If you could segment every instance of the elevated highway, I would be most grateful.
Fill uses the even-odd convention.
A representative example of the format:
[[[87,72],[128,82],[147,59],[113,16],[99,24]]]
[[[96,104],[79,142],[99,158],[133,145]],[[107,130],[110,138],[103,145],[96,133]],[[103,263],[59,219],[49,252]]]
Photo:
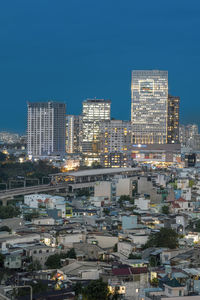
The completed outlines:
[[[24,195],[43,192],[58,191],[62,189],[69,190],[73,191],[77,189],[90,188],[94,187],[97,181],[110,180],[117,175],[121,175],[125,177],[130,177],[135,176],[142,170],[139,168],[108,168],[104,169],[97,169],[87,170],[72,172],[52,174],[48,176],[51,177],[52,181],[58,184],[47,184],[37,185],[29,187],[24,187],[9,189],[0,192],[0,199],[5,206],[7,201],[11,200],[16,196]]]
[[[51,191],[56,190],[68,188],[67,185],[67,183],[63,182],[63,183],[55,185],[49,185],[49,184],[33,186],[29,187],[25,187],[10,189],[5,190],[0,192],[0,200],[4,200],[5,199],[10,200],[14,198],[16,196],[25,195],[35,193]]]

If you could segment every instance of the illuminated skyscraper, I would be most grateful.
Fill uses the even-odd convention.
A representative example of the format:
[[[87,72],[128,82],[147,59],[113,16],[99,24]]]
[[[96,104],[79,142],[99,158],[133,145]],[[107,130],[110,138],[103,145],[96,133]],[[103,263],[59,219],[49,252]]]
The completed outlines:
[[[168,98],[168,71],[152,70],[136,70],[132,72],[131,97],[132,102],[131,111],[131,116],[133,135],[133,144],[163,144],[167,143],[167,124],[168,116],[167,112]]]
[[[63,155],[65,152],[65,125],[66,107],[64,103],[54,102],[40,102],[36,103],[28,103],[27,140],[28,155],[35,156],[60,155]]]
[[[180,98],[178,97],[173,96],[169,95],[168,98],[168,124],[167,139],[167,143],[171,144],[174,143],[179,143],[179,112]]]
[[[82,137],[82,152],[84,153],[93,155],[94,154],[98,154],[100,150],[100,124],[101,122],[106,120],[110,120],[110,114],[111,100],[95,99],[89,100],[91,99],[83,101],[82,120],[82,128],[83,132]]]
[[[82,132],[82,116],[76,115],[67,115],[66,118],[66,153],[77,153],[81,151],[80,144],[80,140]]]
[[[132,132],[131,127],[131,121],[115,120],[108,121],[102,122],[101,126],[101,146],[100,144],[101,152],[101,165],[105,167],[125,167],[129,166],[129,161],[131,146],[131,136]]]

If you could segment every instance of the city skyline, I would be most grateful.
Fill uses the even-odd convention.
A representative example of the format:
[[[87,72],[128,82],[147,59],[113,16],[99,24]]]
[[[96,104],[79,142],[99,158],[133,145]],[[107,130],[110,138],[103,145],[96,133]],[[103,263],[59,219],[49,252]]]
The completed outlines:
[[[39,299],[64,300],[166,300],[200,300],[200,145],[199,90],[200,40],[199,36],[200,20],[200,2],[184,0],[153,1],[115,0],[106,1],[82,0],[13,0],[2,2],[0,13],[0,240],[0,299],[11,300]]]
[[[79,1],[60,1],[59,5],[52,1],[29,1],[29,5],[23,0],[18,3],[13,2],[11,8],[8,3],[4,3],[0,13],[2,30],[0,32],[1,43],[0,56],[1,69],[0,73],[1,89],[0,130],[10,130],[25,133],[26,129],[26,101],[35,102],[54,100],[67,102],[67,114],[80,114],[82,101],[88,98],[98,98],[112,99],[112,117],[126,120],[130,119],[131,106],[130,102],[131,70],[153,69],[168,70],[169,74],[169,94],[180,96],[181,102],[180,123],[199,123],[198,110],[198,81],[199,49],[200,45],[198,37],[200,3],[188,7],[187,1],[168,1],[167,4],[161,6],[160,1],[137,3],[128,0],[124,6],[120,1],[95,3],[88,0],[83,3]],[[45,13],[48,5],[48,14]]]

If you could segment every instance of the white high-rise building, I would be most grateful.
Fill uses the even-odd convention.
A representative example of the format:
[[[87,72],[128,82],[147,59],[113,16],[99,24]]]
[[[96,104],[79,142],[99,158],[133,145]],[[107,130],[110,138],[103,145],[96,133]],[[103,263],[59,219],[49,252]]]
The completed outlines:
[[[89,100],[91,99],[83,101],[82,122],[83,129],[82,140],[82,152],[93,155],[91,154],[97,154],[100,150],[100,123],[103,121],[110,120],[110,114],[111,100],[95,99]]]
[[[40,156],[55,155],[63,155],[65,152],[65,132],[66,124],[65,120],[66,112],[66,107],[64,103],[54,102],[40,102],[36,103],[28,103],[27,140],[28,155],[36,157]]]
[[[82,133],[82,116],[76,115],[67,115],[66,118],[66,152],[69,153],[79,153],[81,150],[81,146],[80,141]]]
[[[163,144],[167,143],[167,123],[168,115],[167,111],[168,101],[168,71],[152,70],[133,70],[132,73],[131,96],[132,103],[131,108],[131,116],[133,135],[133,144]]]

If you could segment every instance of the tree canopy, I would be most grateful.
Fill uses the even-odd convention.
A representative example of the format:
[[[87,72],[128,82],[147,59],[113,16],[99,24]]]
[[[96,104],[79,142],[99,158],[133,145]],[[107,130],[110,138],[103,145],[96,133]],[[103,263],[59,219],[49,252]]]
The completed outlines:
[[[121,298],[118,292],[117,287],[116,288],[114,292],[115,293],[109,293],[109,291],[107,283],[103,282],[102,279],[97,279],[99,280],[94,280],[90,282],[87,286],[83,286],[80,282],[77,282],[74,287],[75,295],[76,295],[76,299],[91,300],[95,300],[93,299],[100,300],[114,300],[121,299]]]
[[[141,254],[137,253],[139,254],[136,254],[130,253],[128,257],[128,259],[141,259],[142,258]]]
[[[0,255],[0,268],[3,268],[4,266],[4,261],[5,257],[1,252]]]
[[[7,154],[5,154],[0,151],[0,162],[2,162],[6,161],[7,156],[5,155]]]
[[[0,206],[0,219],[4,219],[11,218],[19,216],[20,212],[19,208],[15,207],[11,205],[7,205],[9,206]]]
[[[128,195],[121,195],[118,201],[120,205],[120,207],[123,207],[125,201],[127,201],[131,203],[132,204],[134,204],[134,199],[132,198]]]
[[[37,178],[41,181],[43,176],[44,177],[54,173],[59,172],[59,169],[52,166],[47,163],[48,162],[42,161],[34,162],[28,161],[23,163],[15,162],[11,160],[10,160],[3,163],[0,163],[0,178],[2,182],[8,182],[9,177],[10,178],[17,178],[18,176],[30,178]]]
[[[58,254],[60,253],[53,254],[55,255],[50,255],[47,259],[45,263],[46,266],[51,269],[56,269],[61,267],[61,259],[70,258],[74,258],[75,260],[76,256],[76,253],[74,248],[71,248],[67,253],[62,252],[62,253]]]
[[[162,206],[161,212],[164,214],[168,215],[169,213],[169,206],[167,205],[163,205],[165,206]]]
[[[100,278],[99,280],[95,280],[90,282],[89,285],[88,285],[82,290],[82,294],[83,294],[85,300],[95,300],[93,299],[100,300],[105,300],[109,299],[109,292],[108,288],[107,283],[104,283]]]
[[[3,226],[1,227],[0,228],[0,233],[2,231],[6,231],[10,233],[11,231],[11,229],[7,226]]]
[[[51,269],[56,269],[61,267],[60,256],[60,255],[56,253],[57,254],[51,255],[47,258],[47,259],[45,263],[46,266]]]
[[[175,249],[178,245],[178,235],[175,230],[174,230],[170,228],[161,228],[161,229],[159,232],[153,233],[149,236],[149,238],[147,242],[144,246],[144,248],[157,247],[162,247],[166,248]]]
[[[67,257],[68,258],[76,259],[76,253],[74,248],[72,248],[67,252],[66,257],[64,257],[65,259]]]

